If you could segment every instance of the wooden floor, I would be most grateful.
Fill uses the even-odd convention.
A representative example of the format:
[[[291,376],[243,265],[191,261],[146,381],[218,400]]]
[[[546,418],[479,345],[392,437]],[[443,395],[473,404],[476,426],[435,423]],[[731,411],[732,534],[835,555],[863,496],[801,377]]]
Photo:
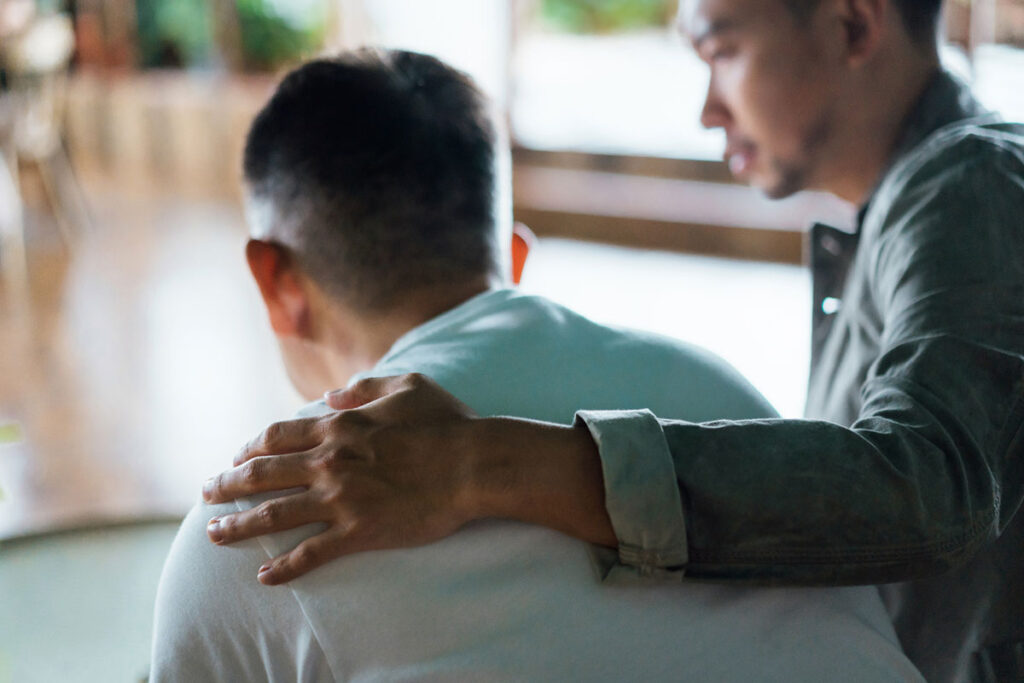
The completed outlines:
[[[243,261],[244,228],[237,210],[225,205],[92,195],[95,229],[66,251],[44,220],[32,221],[29,250],[31,298],[23,307],[8,287],[0,320],[0,429],[9,443],[0,446],[0,538],[120,520],[180,515],[197,497],[201,480],[227,463],[235,450],[269,421],[289,415],[301,402],[287,383]]]
[[[89,192],[95,227],[67,250],[41,211],[30,226],[31,297],[21,300],[8,288],[0,303],[0,539],[120,521],[180,517],[197,498],[204,478],[228,465],[234,452],[271,420],[287,418],[302,403],[287,382],[242,254],[246,234],[240,213],[232,204],[124,196],[111,188]],[[799,414],[806,374],[808,278],[800,267],[715,259],[542,239],[524,273],[524,289],[551,296],[598,320],[652,330],[694,341],[718,351],[747,375],[787,415]]]

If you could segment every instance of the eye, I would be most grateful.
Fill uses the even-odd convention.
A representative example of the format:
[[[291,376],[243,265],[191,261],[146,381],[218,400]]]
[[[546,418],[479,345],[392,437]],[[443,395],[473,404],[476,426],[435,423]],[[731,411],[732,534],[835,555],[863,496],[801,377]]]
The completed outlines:
[[[733,57],[736,53],[735,47],[730,46],[723,47],[717,47],[710,51],[707,57],[708,62],[719,62]]]
[[[730,42],[714,39],[704,41],[706,42],[699,47],[698,54],[701,60],[710,65],[730,58],[736,54],[736,46]]]

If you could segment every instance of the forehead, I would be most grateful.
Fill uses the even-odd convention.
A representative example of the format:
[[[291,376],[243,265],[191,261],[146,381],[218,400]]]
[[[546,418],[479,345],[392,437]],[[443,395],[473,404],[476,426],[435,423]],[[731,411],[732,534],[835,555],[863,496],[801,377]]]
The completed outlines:
[[[785,9],[782,0],[680,0],[676,24],[678,30],[684,38],[695,40],[711,32],[726,28],[746,27],[755,26],[764,22],[768,15]]]

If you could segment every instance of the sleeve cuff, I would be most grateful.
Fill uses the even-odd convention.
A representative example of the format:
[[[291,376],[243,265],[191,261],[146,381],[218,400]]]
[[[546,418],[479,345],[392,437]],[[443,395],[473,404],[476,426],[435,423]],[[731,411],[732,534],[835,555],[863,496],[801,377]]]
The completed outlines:
[[[633,411],[579,411],[574,424],[585,424],[599,449],[605,485],[606,507],[619,544],[617,552],[594,547],[591,556],[602,579],[606,582],[634,581],[639,577],[682,578],[688,558],[686,527],[673,461],[659,422],[649,410]]]

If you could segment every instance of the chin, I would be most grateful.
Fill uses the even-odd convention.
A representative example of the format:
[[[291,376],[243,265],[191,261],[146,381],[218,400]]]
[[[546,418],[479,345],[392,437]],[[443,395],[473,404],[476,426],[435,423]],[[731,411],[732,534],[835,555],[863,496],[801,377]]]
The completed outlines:
[[[764,195],[769,199],[774,200],[778,200],[786,198],[800,191],[800,188],[791,188],[787,186],[773,186],[769,187],[763,187],[759,188]]]
[[[751,185],[762,192],[765,196],[772,200],[783,199],[806,189],[806,185],[803,174],[794,173],[788,174],[776,175],[772,178],[757,178],[756,176],[751,178]]]

